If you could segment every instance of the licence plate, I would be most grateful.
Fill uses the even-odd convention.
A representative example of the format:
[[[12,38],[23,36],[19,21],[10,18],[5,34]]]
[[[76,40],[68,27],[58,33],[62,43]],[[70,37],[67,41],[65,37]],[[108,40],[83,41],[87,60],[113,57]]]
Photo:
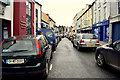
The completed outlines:
[[[95,45],[87,45],[87,47],[95,47]]]
[[[6,59],[6,63],[9,64],[20,64],[24,63],[24,59]]]

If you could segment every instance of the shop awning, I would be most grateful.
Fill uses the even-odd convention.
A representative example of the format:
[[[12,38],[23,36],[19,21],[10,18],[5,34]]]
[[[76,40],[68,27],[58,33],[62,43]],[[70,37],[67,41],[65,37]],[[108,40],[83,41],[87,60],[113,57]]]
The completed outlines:
[[[92,30],[92,27],[88,27],[80,29],[84,31],[85,30]]]

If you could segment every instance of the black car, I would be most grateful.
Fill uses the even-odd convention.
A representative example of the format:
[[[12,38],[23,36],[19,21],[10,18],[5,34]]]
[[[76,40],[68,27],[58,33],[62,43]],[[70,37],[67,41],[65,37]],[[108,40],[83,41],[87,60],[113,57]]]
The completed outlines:
[[[120,70],[120,60],[119,62],[120,58],[120,40],[113,43],[109,44],[107,44],[97,48],[96,51],[96,53],[95,58],[98,66],[103,67],[107,64],[111,65],[111,66]]]
[[[51,47],[48,43],[48,42],[44,36],[42,35],[40,35],[36,37],[34,36],[17,36],[11,37],[5,40],[4,41],[1,46],[2,46],[2,74],[3,78],[5,77],[22,76],[26,77],[27,76],[37,75],[45,78],[46,77],[48,76],[49,70],[49,64],[52,57],[52,51]]]

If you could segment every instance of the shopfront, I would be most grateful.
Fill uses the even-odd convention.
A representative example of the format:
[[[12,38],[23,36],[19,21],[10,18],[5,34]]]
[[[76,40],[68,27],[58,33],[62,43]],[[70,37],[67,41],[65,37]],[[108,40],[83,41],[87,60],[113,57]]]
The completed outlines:
[[[10,20],[11,13],[8,14],[10,15],[7,15],[8,16],[6,19],[6,13],[8,12],[6,11],[10,12],[9,11],[10,10],[5,11],[7,10],[5,8],[8,8],[5,6],[9,6],[10,5],[10,1],[8,0],[0,0],[0,42],[5,39],[9,37],[11,37],[11,18]],[[9,9],[11,8],[10,6]]]
[[[109,20],[95,24],[93,24],[93,29],[92,27],[93,31],[92,30],[93,34],[96,34],[97,35],[99,40],[101,41],[108,42],[109,40],[109,30],[110,32],[109,27]]]
[[[118,40],[120,40],[120,22],[115,22],[117,23],[113,23],[112,26],[112,42],[114,42]]]

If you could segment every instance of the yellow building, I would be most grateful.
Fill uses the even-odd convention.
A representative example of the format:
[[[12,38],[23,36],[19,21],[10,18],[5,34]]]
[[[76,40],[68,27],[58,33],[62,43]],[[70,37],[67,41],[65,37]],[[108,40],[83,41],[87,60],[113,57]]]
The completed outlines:
[[[44,28],[48,28],[49,26],[49,14],[47,14],[43,12],[42,11],[42,15],[41,24],[42,24],[41,27]]]
[[[93,6],[91,5],[86,5],[86,8],[85,8],[83,13],[81,15],[77,20],[79,22],[78,25],[80,28],[81,32],[88,33],[90,33],[92,30],[92,16],[93,18],[92,14],[92,10]]]
[[[55,33],[55,28],[54,28],[56,24],[56,23],[50,16],[49,19],[50,29],[52,29]]]
[[[73,29],[75,32],[76,33],[77,33],[77,29],[81,26],[77,25],[81,22],[78,23],[78,18],[85,12],[86,8],[84,9],[83,9],[77,13],[73,19]]]

